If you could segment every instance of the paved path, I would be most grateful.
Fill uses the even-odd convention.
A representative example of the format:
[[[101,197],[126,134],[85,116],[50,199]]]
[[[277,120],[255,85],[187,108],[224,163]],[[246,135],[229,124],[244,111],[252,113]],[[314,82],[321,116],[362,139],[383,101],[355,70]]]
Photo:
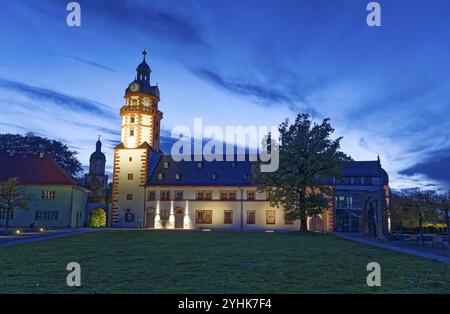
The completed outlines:
[[[67,237],[98,231],[103,229],[87,228],[82,228],[78,229],[74,229],[52,230],[48,230],[43,233],[35,232],[25,233],[19,236],[12,235],[10,236],[0,236],[0,248],[5,247],[12,246],[20,244],[28,243],[45,240],[57,238]]]
[[[435,254],[418,250],[418,249],[402,247],[397,245],[375,239],[371,239],[362,237],[361,235],[356,234],[340,233],[336,232],[332,234],[348,240],[356,241],[362,243],[394,251],[412,255],[437,261],[445,263],[450,263],[450,257]]]

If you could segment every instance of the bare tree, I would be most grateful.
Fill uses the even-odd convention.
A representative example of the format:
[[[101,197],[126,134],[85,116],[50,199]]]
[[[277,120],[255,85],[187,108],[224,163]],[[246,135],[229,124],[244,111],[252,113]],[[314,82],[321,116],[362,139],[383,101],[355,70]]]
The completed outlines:
[[[12,178],[4,182],[0,182],[0,209],[4,209],[2,210],[5,211],[5,231],[7,231],[9,226],[9,221],[11,216],[14,209],[18,208],[22,210],[28,210],[29,199],[26,194],[24,190],[20,185],[20,182],[18,178]]]

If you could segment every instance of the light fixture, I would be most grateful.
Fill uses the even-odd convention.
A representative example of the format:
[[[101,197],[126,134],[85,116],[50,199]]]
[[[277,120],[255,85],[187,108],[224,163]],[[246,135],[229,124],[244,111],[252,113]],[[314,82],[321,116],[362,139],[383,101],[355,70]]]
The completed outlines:
[[[42,227],[40,227],[39,230],[39,232],[43,232],[46,230]]]
[[[21,230],[17,229],[16,231],[15,229],[15,234],[20,235],[21,234]]]

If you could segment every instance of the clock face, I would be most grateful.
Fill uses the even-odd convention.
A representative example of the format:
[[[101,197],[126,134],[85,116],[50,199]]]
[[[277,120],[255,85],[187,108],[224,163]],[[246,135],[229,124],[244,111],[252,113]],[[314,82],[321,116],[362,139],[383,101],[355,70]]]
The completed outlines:
[[[139,84],[136,82],[132,82],[134,83],[130,84],[130,90],[133,92],[137,92],[139,89]]]

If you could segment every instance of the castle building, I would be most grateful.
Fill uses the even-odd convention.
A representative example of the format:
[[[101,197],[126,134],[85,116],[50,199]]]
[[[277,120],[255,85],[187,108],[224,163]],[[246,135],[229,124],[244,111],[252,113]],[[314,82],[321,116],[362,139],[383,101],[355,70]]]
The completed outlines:
[[[98,198],[104,196],[107,188],[108,181],[108,177],[105,173],[105,169],[106,159],[105,154],[101,151],[102,145],[101,140],[100,142],[100,135],[96,144],[96,150],[91,155],[89,161],[89,173],[85,175],[85,185],[91,192],[91,197]]]
[[[131,82],[125,92],[125,103],[120,110],[122,121],[121,143],[114,149],[114,170],[112,196],[112,227],[121,227],[168,229],[224,229],[247,230],[299,230],[300,222],[286,219],[283,209],[271,207],[265,193],[258,192],[252,182],[251,161],[187,161],[175,162],[171,156],[163,153],[159,146],[160,124],[164,114],[158,109],[160,98],[158,86],[152,86],[150,82],[151,69],[146,62],[146,54],[144,50],[144,61],[136,68],[137,74],[135,80]],[[350,232],[360,232],[371,236],[387,230],[388,180],[386,172],[382,169],[380,160],[363,162],[350,162],[344,166],[342,178],[331,181],[335,191],[335,198],[330,200],[329,209],[322,214],[309,218],[308,225],[310,230],[329,232],[336,230]]]

